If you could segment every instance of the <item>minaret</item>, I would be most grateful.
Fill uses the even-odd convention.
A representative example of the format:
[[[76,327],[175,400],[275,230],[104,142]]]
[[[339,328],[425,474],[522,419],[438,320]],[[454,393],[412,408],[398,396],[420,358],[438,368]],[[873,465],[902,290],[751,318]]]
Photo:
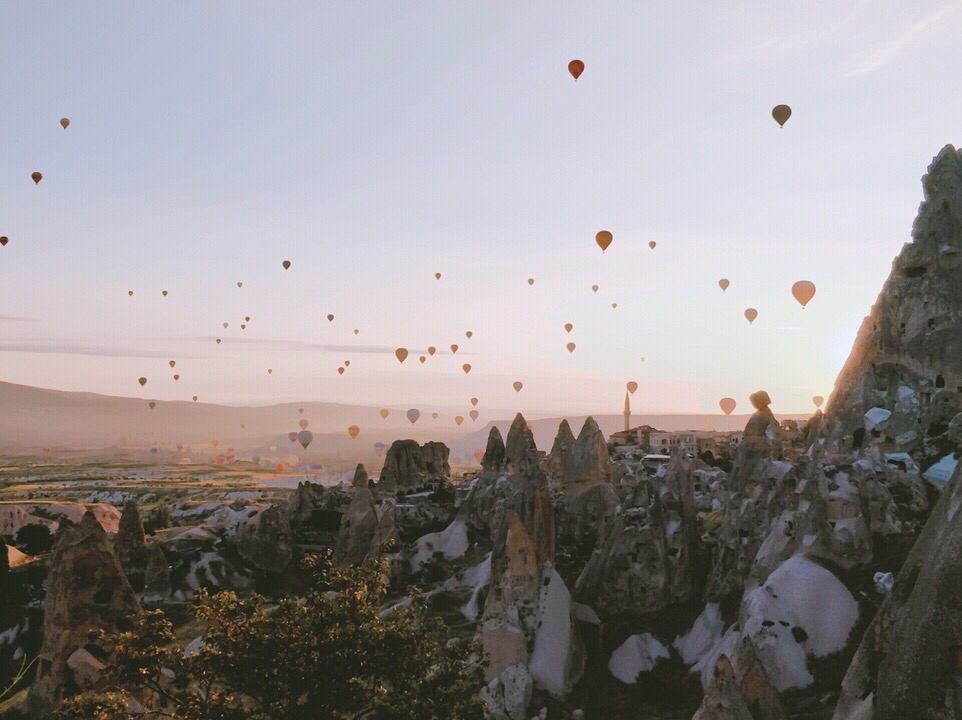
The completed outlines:
[[[627,432],[630,428],[630,417],[631,413],[630,406],[629,394],[627,391],[625,396],[624,411],[624,430]]]

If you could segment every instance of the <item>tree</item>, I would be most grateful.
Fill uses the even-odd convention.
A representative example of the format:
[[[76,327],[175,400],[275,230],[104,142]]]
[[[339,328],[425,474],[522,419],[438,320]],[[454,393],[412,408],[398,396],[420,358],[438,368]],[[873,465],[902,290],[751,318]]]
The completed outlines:
[[[449,642],[449,635],[440,619],[429,617],[424,604],[418,597],[408,606],[384,611],[386,566],[382,560],[357,568],[335,569],[327,556],[307,562],[314,579],[312,590],[302,598],[287,597],[273,604],[257,594],[243,600],[232,592],[197,592],[195,614],[207,627],[201,650],[187,659],[173,641],[172,627],[160,611],[143,613],[132,631],[107,638],[104,644],[113,654],[108,677],[117,691],[157,699],[155,716],[188,720],[312,720],[316,718],[388,720],[481,720],[487,713],[478,693],[484,681],[479,649],[469,641]],[[78,704],[92,700],[83,697],[63,703],[59,719],[76,718]],[[101,720],[127,720],[127,712],[103,711]]]
[[[40,555],[50,551],[53,544],[53,535],[46,525],[32,523],[23,526],[19,529],[16,535],[16,543],[22,551],[29,555]]]

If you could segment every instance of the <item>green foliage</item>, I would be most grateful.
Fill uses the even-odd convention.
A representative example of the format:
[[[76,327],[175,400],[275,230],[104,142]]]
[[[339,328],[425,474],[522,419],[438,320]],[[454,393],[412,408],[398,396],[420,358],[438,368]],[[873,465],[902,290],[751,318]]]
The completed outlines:
[[[23,526],[19,529],[16,535],[16,543],[22,551],[29,555],[39,555],[50,551],[53,544],[53,536],[49,528],[45,525],[31,523]]]
[[[258,594],[242,600],[234,592],[197,592],[195,613],[207,627],[201,652],[186,658],[173,641],[172,627],[160,611],[143,614],[132,631],[112,636],[103,643],[114,653],[109,672],[111,684],[138,697],[155,697],[156,716],[189,720],[299,720],[365,718],[373,720],[422,720],[439,719],[482,720],[487,714],[478,693],[484,681],[479,649],[469,642],[449,642],[443,622],[430,616],[419,597],[408,606],[384,612],[386,566],[382,561],[359,568],[338,569],[331,566],[328,557],[312,557],[305,563],[314,580],[311,591],[302,598],[289,597],[272,604]],[[61,712],[72,712],[85,698],[65,702]],[[101,720],[126,720],[128,715],[104,713]],[[62,715],[59,720],[72,719],[80,715]]]

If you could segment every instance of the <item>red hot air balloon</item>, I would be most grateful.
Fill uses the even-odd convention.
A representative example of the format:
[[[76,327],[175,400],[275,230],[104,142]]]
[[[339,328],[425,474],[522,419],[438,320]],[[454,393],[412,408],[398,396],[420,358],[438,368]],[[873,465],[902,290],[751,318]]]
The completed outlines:
[[[577,81],[580,76],[583,72],[585,68],[584,62],[578,59],[574,59],[569,62],[568,66],[568,70],[572,77]]]
[[[814,283],[806,280],[800,280],[793,284],[792,289],[792,293],[795,298],[804,308],[810,300],[814,297],[816,290]]]

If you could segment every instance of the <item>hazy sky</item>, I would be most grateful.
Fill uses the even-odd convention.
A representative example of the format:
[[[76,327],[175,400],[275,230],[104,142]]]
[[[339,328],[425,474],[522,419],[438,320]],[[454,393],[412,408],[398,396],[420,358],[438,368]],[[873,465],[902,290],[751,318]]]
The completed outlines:
[[[31,2],[0,4],[0,233],[11,239],[0,251],[0,380],[50,387],[157,398],[255,404],[299,399],[442,408],[517,409],[530,413],[619,412],[626,381],[637,380],[636,412],[712,412],[727,394],[745,411],[747,393],[764,387],[781,413],[812,410],[811,395],[826,395],[916,216],[925,166],[945,143],[961,143],[962,2],[388,2]],[[803,311],[789,293],[794,280],[814,280],[819,293]],[[780,130],[769,113],[779,103],[791,104],[793,116]],[[601,228],[615,235],[604,256],[593,241]],[[587,64],[577,84],[565,69],[572,57]],[[431,344],[440,352],[421,366],[416,357]],[[412,350],[403,366],[393,356],[397,345]],[[760,312],[753,326],[741,314],[750,305]]]

